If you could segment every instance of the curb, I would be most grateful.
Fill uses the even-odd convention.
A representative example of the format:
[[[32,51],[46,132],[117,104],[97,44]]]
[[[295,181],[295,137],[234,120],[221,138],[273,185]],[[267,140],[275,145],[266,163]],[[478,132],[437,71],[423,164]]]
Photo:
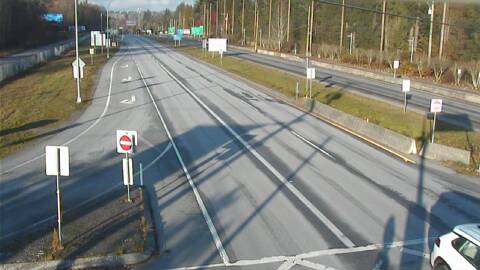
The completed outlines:
[[[0,270],[49,270],[72,269],[84,269],[104,267],[107,268],[113,268],[123,266],[131,266],[143,263],[147,261],[155,254],[156,248],[156,237],[154,224],[152,221],[152,212],[149,202],[149,197],[150,198],[146,189],[141,188],[141,191],[144,195],[144,215],[148,229],[144,247],[145,251],[141,253],[132,253],[121,255],[111,255],[77,259],[73,260],[58,260],[30,263],[17,263],[0,265]]]

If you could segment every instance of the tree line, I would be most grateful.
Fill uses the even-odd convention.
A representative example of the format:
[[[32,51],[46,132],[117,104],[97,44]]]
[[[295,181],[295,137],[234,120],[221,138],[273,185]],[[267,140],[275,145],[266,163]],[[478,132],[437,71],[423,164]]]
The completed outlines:
[[[332,61],[348,62],[374,68],[391,68],[394,59],[402,60],[403,74],[421,77],[430,77],[436,81],[446,80],[459,85],[458,76],[470,75],[469,85],[479,89],[480,31],[480,4],[473,1],[432,0],[418,1],[390,0],[205,0],[196,0],[193,5],[181,4],[174,11],[168,10],[152,13],[144,20],[145,26],[155,30],[172,26],[179,28],[187,28],[193,25],[205,25],[206,35],[228,37],[229,42],[255,47],[306,55],[307,51],[310,55]]]
[[[0,0],[0,50],[32,47],[53,42],[59,39],[67,38],[71,36],[67,31],[69,26],[74,25],[74,1],[58,0]],[[88,29],[100,29],[101,19],[100,13],[106,13],[103,7],[84,1],[79,1],[78,12],[79,25],[83,25]],[[47,22],[42,19],[43,15],[50,12],[61,13],[64,15],[64,21],[61,25]]]

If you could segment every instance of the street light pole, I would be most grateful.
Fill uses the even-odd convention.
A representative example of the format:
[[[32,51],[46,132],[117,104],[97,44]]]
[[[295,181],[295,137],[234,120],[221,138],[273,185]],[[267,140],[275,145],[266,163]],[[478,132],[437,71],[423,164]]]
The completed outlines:
[[[107,27],[106,25],[107,29],[106,38],[108,42],[107,45],[107,59],[109,59],[109,48],[111,43],[109,39],[110,39],[109,32],[109,8],[111,4],[111,2],[114,0],[110,0],[108,5],[107,8],[107,16],[106,21]]]
[[[80,92],[80,74],[81,76],[80,69],[80,64],[79,51],[78,32],[78,16],[77,12],[78,8],[78,0],[75,0],[75,31],[76,51],[76,57],[77,65],[76,69],[77,75],[76,81],[77,79],[77,98],[76,102],[79,103],[81,103],[82,102]]]

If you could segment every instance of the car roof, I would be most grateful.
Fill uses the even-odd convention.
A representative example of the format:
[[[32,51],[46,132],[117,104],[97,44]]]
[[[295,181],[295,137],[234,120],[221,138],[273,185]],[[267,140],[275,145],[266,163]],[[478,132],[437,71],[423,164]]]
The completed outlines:
[[[453,231],[459,235],[467,239],[472,242],[478,246],[480,246],[480,226],[479,222],[474,224],[469,224],[459,225],[454,228]]]

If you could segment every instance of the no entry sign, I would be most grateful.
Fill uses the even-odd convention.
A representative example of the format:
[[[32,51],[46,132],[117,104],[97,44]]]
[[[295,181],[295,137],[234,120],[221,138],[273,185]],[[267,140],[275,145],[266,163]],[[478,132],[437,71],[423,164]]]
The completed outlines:
[[[117,130],[117,142],[116,140],[117,146],[117,152],[123,154],[129,154],[133,153],[134,147],[134,145],[137,145],[137,132],[135,131],[119,130]]]
[[[430,112],[433,113],[438,113],[442,112],[442,107],[443,103],[442,99],[432,99],[431,101]]]

